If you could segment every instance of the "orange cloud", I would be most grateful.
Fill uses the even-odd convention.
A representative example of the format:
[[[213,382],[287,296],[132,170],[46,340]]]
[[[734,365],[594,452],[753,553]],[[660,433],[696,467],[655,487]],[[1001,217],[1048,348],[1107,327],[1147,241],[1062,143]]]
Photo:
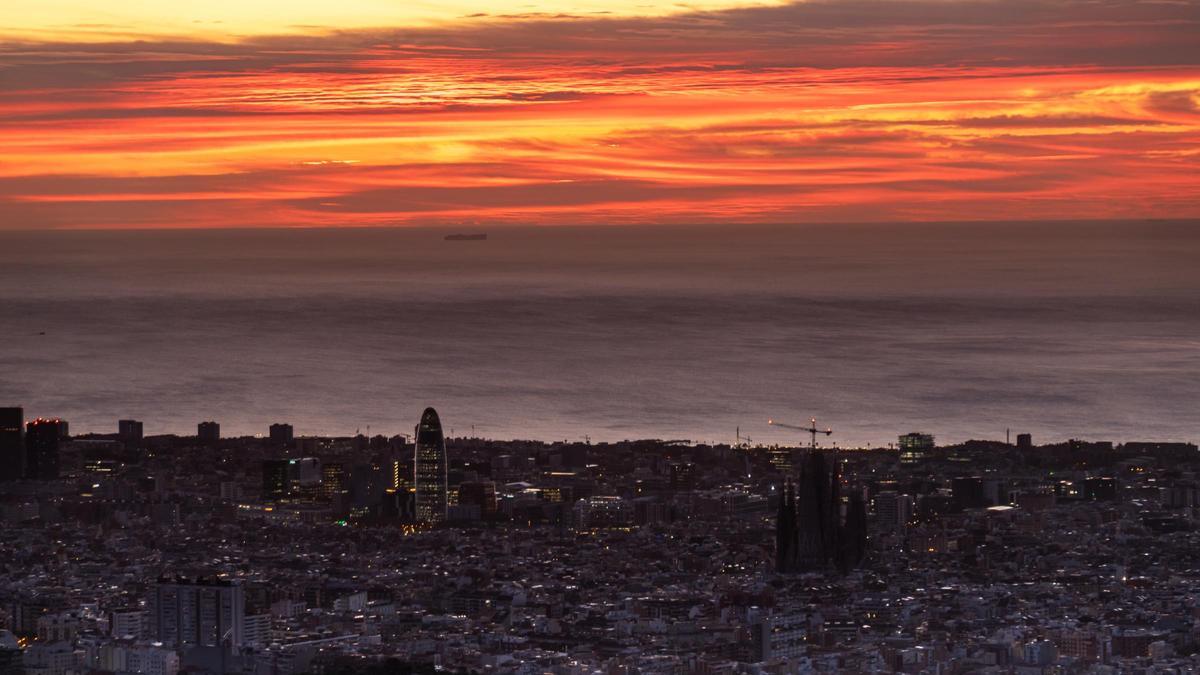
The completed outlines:
[[[1200,214],[1200,2],[1097,2],[1020,1],[816,0],[799,4],[651,18],[488,19],[431,27],[253,38],[237,42],[180,41],[91,43],[25,41],[0,48],[0,223],[7,227],[354,226],[476,222],[517,223],[760,222],[1006,218],[1185,217]]]

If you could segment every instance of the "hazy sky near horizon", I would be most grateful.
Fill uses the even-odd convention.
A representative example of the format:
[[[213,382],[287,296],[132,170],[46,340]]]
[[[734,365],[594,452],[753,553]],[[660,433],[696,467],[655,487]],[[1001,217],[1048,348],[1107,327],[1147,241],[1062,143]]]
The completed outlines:
[[[851,221],[1094,218],[1182,218],[1200,215],[1200,0],[820,0],[761,3],[706,0],[684,3],[591,0],[404,2],[384,0],[215,0],[186,7],[147,0],[8,0],[0,14],[0,228],[441,225]]]

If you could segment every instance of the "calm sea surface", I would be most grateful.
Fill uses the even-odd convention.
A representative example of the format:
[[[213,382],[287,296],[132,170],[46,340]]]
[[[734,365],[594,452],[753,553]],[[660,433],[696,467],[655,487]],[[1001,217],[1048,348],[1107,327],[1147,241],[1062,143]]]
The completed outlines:
[[[409,433],[424,406],[435,405],[455,435],[517,438],[610,440],[651,437],[731,442],[737,427],[758,442],[799,440],[766,424],[767,417],[799,421],[815,415],[841,445],[886,444],[905,431],[924,430],[944,441],[1004,437],[1005,429],[1033,432],[1037,442],[1071,438],[1200,440],[1200,222],[1125,223],[804,226],[791,228],[592,228],[491,230],[487,242],[449,242],[435,230],[364,230],[0,233],[0,404],[25,405],[28,415],[66,417],[74,432],[114,431],[118,417],[144,419],[147,433],[194,433],[197,420],[218,419],[225,435],[263,433],[272,421],[291,421],[299,434]]]

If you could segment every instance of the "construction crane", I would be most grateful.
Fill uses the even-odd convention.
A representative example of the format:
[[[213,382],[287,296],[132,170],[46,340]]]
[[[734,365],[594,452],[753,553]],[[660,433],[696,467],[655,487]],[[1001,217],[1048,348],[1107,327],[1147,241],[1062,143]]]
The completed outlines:
[[[738,448],[749,448],[752,441],[750,437],[740,434],[740,426],[737,426],[735,433],[736,442],[735,447]]]
[[[832,434],[832,428],[820,429],[816,426],[816,418],[810,418],[809,426],[800,426],[777,422],[772,419],[768,419],[768,424],[773,426],[807,432],[811,435],[810,447],[815,450],[817,447],[817,434],[824,434],[828,436]]]

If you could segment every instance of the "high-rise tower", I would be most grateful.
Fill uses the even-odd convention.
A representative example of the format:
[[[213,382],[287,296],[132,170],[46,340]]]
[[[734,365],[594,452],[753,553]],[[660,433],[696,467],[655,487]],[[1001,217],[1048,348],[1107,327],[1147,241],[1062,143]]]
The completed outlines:
[[[22,478],[24,474],[25,452],[23,409],[19,407],[0,408],[0,480],[14,480]]]
[[[426,408],[415,431],[416,436],[414,465],[415,503],[416,518],[419,522],[432,523],[444,521],[447,516],[448,471],[445,445],[442,428],[437,412],[432,407]]]
[[[26,424],[26,453],[25,474],[27,478],[38,480],[53,480],[59,478],[59,458],[60,442],[67,434],[66,422],[58,419],[46,419],[38,418]]]
[[[199,578],[193,579],[179,578],[161,578],[151,590],[147,603],[150,613],[152,638],[171,647],[216,646],[227,645],[237,647],[244,643],[245,592],[239,581]]]

